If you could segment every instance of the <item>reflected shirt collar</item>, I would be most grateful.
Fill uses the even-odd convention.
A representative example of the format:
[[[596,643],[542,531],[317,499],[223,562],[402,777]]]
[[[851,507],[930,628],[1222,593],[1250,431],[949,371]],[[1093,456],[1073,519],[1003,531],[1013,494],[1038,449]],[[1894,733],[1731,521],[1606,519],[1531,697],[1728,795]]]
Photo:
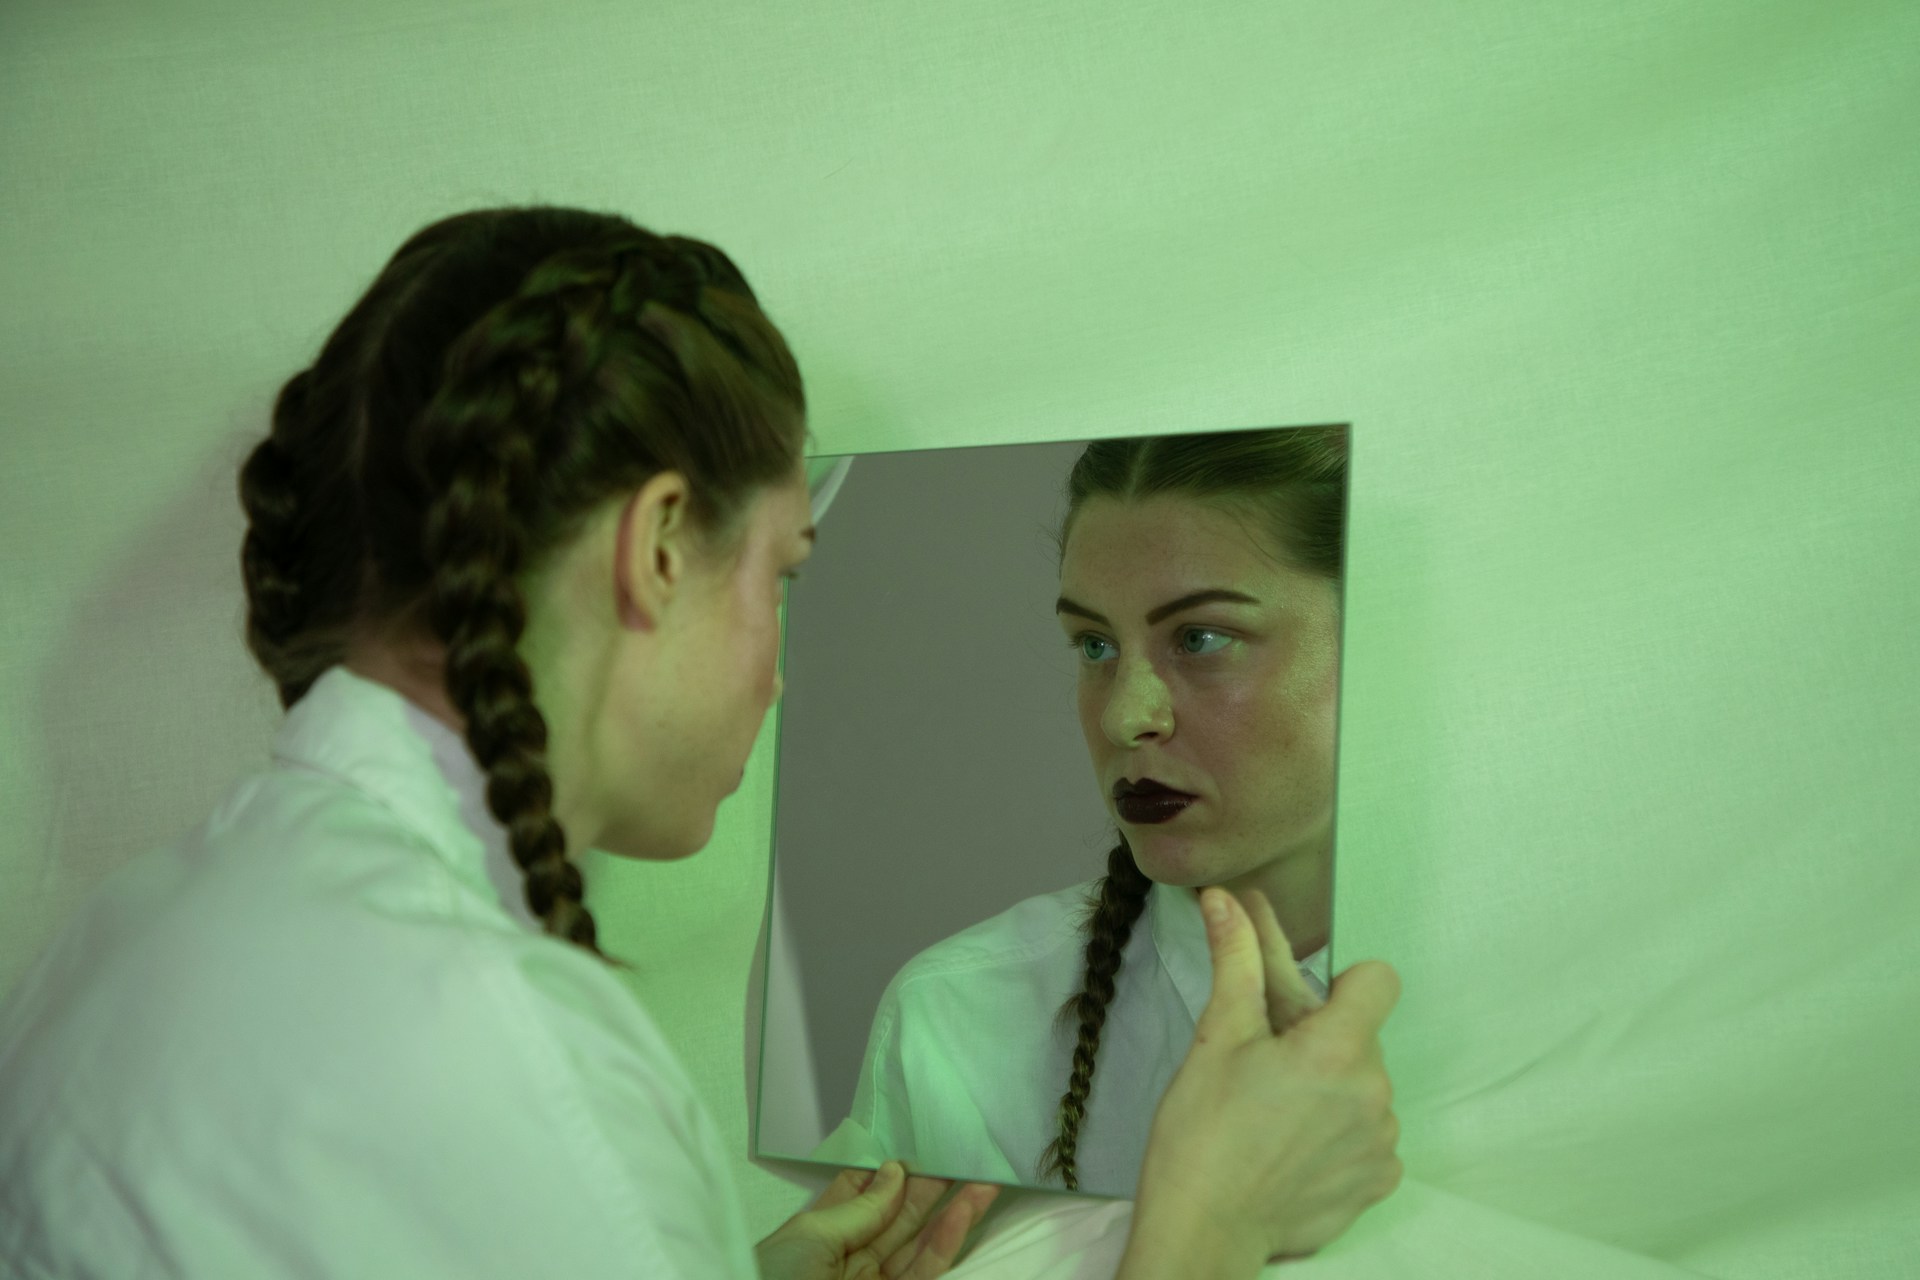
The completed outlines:
[[[1153,945],[1195,1024],[1211,996],[1212,960],[1197,896],[1190,889],[1154,883],[1148,894],[1148,907]],[[1324,999],[1329,992],[1325,973],[1329,950],[1324,946],[1296,964],[1308,986]]]
[[[506,831],[486,808],[485,778],[461,735],[395,690],[337,665],[324,672],[286,715],[271,748],[274,760],[328,774],[375,797],[427,841],[458,879],[497,904],[514,920],[534,932],[545,930],[525,902],[522,873],[511,858]]]

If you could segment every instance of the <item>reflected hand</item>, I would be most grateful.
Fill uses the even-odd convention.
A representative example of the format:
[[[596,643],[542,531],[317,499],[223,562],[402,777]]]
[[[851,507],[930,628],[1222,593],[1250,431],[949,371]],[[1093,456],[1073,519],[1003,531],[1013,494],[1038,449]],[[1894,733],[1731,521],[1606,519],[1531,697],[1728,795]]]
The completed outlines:
[[[999,1186],[971,1183],[958,1190],[929,1226],[921,1230],[937,1202],[953,1184],[951,1180],[907,1176],[900,1161],[888,1161],[878,1172],[849,1167],[836,1177],[811,1208],[797,1214],[754,1248],[763,1280],[926,1280],[944,1275],[960,1253],[969,1232],[999,1193]]]

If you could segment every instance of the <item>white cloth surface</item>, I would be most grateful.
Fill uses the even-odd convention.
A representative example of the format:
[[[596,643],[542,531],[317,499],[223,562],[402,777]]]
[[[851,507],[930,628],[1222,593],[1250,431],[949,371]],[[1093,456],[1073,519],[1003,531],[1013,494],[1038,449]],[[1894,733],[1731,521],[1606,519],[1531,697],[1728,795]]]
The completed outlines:
[[[1079,988],[1084,971],[1083,907],[1097,882],[1089,881],[1021,902],[920,952],[903,967],[882,992],[849,1115],[813,1153],[814,1160],[869,1164],[897,1158],[930,1175],[1037,1185],[1040,1156],[1057,1131],[1057,1113],[1078,1035],[1077,1021],[1056,1016]],[[1076,1154],[1079,1189],[1088,1194],[1131,1197],[1146,1147],[1147,1131],[1159,1099],[1184,1059],[1211,991],[1211,958],[1197,899],[1192,890],[1155,884],[1126,944],[1106,1020]],[[1322,948],[1298,962],[1303,979],[1323,998],[1328,992],[1327,949]]]
[[[334,667],[283,720],[270,768],[235,785],[209,820],[176,843],[137,858],[100,885],[0,1007],[0,1273],[25,1277],[269,1277],[420,1280],[431,1277],[749,1277],[756,1274],[750,1239],[715,1126],[647,1011],[597,958],[541,931],[524,903],[502,830],[484,810],[483,779],[460,737],[390,689]]]
[[[1259,1274],[1277,1280],[1448,1280],[1469,1276],[1479,1280],[1682,1280],[1700,1273],[1546,1227],[1407,1178],[1389,1199],[1369,1210],[1351,1230],[1314,1255],[1268,1264]],[[980,1239],[949,1274],[959,1280],[1110,1280],[1120,1265],[1131,1231],[1134,1203],[1024,1190],[1004,1192],[982,1223]]]

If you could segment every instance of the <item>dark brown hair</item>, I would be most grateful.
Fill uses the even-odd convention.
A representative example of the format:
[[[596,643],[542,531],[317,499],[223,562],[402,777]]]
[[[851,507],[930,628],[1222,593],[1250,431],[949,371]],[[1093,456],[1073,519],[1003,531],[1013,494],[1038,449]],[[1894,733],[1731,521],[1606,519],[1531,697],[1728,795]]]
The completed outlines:
[[[1206,501],[1247,520],[1262,536],[1255,541],[1291,567],[1341,583],[1348,447],[1346,426],[1334,426],[1100,440],[1086,447],[1067,482],[1068,509],[1055,543],[1061,560],[1075,519],[1087,500],[1098,496],[1132,502],[1167,493]],[[1075,1160],[1079,1130],[1086,1111],[1103,1027],[1126,945],[1152,888],[1123,835],[1108,854],[1107,870],[1086,902],[1084,972],[1080,991],[1062,1006],[1060,1017],[1079,1021],[1077,1040],[1058,1114],[1058,1133],[1042,1154],[1037,1174],[1043,1180],[1057,1172],[1068,1189],[1079,1189]]]
[[[487,777],[487,802],[524,874],[526,901],[547,930],[624,969],[632,966],[599,950],[580,875],[552,810],[546,723],[517,645],[527,621],[522,581],[571,540],[606,501],[625,498],[656,474],[674,470],[689,480],[689,517],[704,546],[724,558],[737,551],[751,502],[763,488],[797,472],[805,441],[803,384],[794,357],[725,253],[699,240],[654,234],[617,215],[535,205],[470,211],[430,224],[405,242],[325,342],[315,363],[286,382],[274,406],[271,430],[239,470],[239,494],[250,524],[241,555],[248,605],[247,644],[290,709],[359,636],[430,637],[446,647],[445,690],[467,723],[466,741]]]

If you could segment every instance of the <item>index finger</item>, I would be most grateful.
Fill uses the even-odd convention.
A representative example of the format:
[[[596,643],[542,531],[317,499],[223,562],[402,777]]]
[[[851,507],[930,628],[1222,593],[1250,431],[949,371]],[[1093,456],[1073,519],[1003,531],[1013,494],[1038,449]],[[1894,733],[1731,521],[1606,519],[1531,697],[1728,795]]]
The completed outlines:
[[[957,1258],[975,1228],[1002,1189],[996,1184],[970,1183],[960,1189],[915,1241],[903,1246],[886,1260],[882,1275],[900,1280],[928,1280],[945,1275]]]
[[[953,1184],[953,1180],[911,1175],[907,1180],[906,1195],[896,1215],[863,1250],[879,1263],[883,1263],[905,1243],[917,1234],[933,1207]]]
[[[1321,1007],[1325,1002],[1305,984],[1295,961],[1291,942],[1287,939],[1268,898],[1259,890],[1247,890],[1241,898],[1259,938],[1266,979],[1266,994],[1270,1023],[1275,1034],[1282,1034],[1308,1013]]]

